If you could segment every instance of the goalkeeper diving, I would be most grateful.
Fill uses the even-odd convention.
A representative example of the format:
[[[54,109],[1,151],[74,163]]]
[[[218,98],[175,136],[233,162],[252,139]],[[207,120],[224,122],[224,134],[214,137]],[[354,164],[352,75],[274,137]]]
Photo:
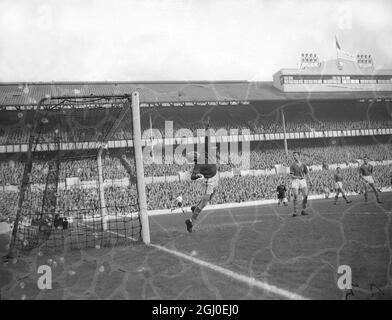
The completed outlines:
[[[186,227],[188,232],[193,232],[193,226],[199,215],[206,206],[211,200],[217,189],[219,180],[217,172],[217,166],[216,162],[215,149],[212,150],[211,146],[209,145],[210,141],[208,132],[209,126],[207,126],[207,134],[205,138],[205,150],[204,154],[200,154],[196,152],[192,152],[186,156],[189,160],[194,162],[194,167],[191,176],[191,180],[196,180],[203,179],[204,189],[203,194],[201,198],[197,204],[191,207],[192,214],[191,218],[190,218],[185,221]]]

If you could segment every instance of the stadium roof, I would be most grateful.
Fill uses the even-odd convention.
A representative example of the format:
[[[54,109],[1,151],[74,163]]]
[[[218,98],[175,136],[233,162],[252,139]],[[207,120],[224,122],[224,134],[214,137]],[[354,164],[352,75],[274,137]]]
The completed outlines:
[[[63,82],[41,83],[0,83],[0,106],[12,106],[33,105],[46,96],[67,96],[72,97],[96,95],[115,95],[130,94],[136,90],[140,92],[140,102],[154,102],[158,103],[171,102],[202,101],[237,101],[304,100],[322,100],[331,99],[335,100],[346,99],[392,99],[392,92],[363,92],[359,91],[343,92],[283,92],[275,88],[271,82],[227,81],[210,82],[206,81],[180,81],[176,82]]]
[[[388,69],[376,69],[372,66],[366,67],[360,67],[356,62],[343,59],[339,59],[340,64],[342,68],[338,68],[337,60],[336,59],[330,60],[320,63],[320,66],[314,67],[309,67],[302,69],[282,69],[281,71],[283,75],[327,75],[368,76],[392,76],[392,70]]]

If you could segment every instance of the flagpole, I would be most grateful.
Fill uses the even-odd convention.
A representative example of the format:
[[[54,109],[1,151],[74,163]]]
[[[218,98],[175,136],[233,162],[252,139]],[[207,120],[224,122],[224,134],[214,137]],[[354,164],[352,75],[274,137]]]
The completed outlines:
[[[340,62],[338,52],[338,46],[341,46],[338,43],[337,35],[335,35],[335,42],[336,56],[337,66],[339,70],[340,68]]]
[[[150,131],[150,141],[151,151],[152,155],[153,163],[155,163],[154,151],[153,146],[153,133],[152,126],[151,113],[149,113],[149,117]],[[152,183],[154,183],[154,173],[152,173]]]
[[[153,134],[152,125],[151,114],[149,114],[150,130],[150,138],[151,148],[153,160],[155,162],[154,156],[153,143]]]

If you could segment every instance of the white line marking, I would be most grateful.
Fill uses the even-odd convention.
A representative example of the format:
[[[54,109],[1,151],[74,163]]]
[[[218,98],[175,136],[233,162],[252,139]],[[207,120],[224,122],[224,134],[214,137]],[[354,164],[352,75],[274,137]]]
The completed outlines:
[[[185,254],[174,250],[169,249],[159,245],[154,244],[150,244],[147,246],[153,247],[157,249],[171,254],[183,259],[207,268],[214,271],[222,274],[230,278],[234,279],[238,281],[260,289],[265,290],[276,295],[293,300],[307,300],[309,299],[300,295],[264,282],[258,280],[244,275],[242,275],[230,270],[219,266]],[[127,238],[135,241],[135,239],[131,237],[127,237],[123,235],[116,232],[107,230],[107,232],[113,233],[119,236]]]
[[[150,246],[171,254],[183,259],[187,260],[191,262],[207,268],[214,271],[222,274],[228,277],[257,288],[264,290],[282,297],[294,300],[307,300],[309,299],[300,295],[264,282],[258,280],[244,275],[242,275],[230,270],[219,266],[196,258],[174,250],[169,249],[160,245],[150,244]]]

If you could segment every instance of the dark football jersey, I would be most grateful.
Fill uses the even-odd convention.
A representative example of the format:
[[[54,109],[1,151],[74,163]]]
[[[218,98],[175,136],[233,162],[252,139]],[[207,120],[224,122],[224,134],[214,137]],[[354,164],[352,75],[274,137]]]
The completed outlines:
[[[279,185],[277,188],[277,193],[280,195],[284,195],[287,190],[285,186],[283,185]]]
[[[208,146],[210,145],[210,138],[207,134],[205,137],[205,148],[204,153],[201,154],[198,163],[196,160],[195,164],[191,177],[192,180],[194,180],[198,177],[195,176],[200,173],[201,174],[207,179],[211,178],[215,176],[217,172],[217,162],[216,155],[212,154],[209,154]]]
[[[307,173],[308,173],[308,169],[306,165],[301,163],[302,164],[295,163],[290,166],[290,174],[295,175],[293,176],[304,178]]]
[[[340,174],[336,173],[334,175],[335,182],[342,182],[343,180],[343,176],[340,172]]]
[[[198,173],[202,174],[204,177],[205,178],[211,178],[215,176],[217,172],[217,165],[215,164],[200,164],[196,163],[193,170],[191,178],[193,180],[195,180]]]
[[[359,170],[360,170],[361,175],[364,176],[368,176],[372,175],[373,171],[373,166],[370,164],[362,164]]]

